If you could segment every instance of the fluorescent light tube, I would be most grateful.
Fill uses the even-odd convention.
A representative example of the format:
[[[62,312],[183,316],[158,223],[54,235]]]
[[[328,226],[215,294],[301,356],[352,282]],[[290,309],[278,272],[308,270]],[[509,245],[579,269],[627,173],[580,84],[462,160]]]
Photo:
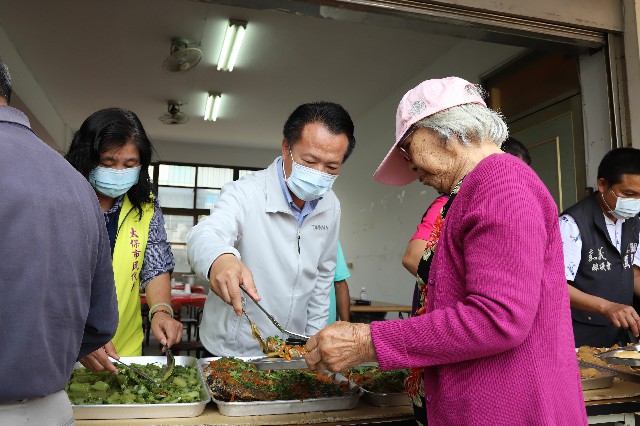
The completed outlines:
[[[218,61],[217,69],[224,71],[232,71],[234,67],[245,35],[247,22],[246,21],[230,20],[227,27]]]
[[[221,93],[215,92],[209,92],[207,98],[204,115],[204,121],[216,121],[218,115],[221,102]]]

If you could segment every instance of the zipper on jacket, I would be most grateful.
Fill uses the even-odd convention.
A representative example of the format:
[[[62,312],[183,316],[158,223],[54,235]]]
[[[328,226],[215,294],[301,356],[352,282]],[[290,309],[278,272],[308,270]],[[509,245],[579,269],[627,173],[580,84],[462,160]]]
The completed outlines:
[[[300,253],[300,239],[301,237],[300,232],[300,228],[298,228],[297,233],[297,238],[298,250],[299,255]]]

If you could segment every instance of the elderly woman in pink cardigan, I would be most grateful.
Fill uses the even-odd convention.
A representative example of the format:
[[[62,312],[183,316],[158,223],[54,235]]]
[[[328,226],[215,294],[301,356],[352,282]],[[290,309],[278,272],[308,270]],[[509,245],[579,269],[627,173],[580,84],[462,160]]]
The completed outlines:
[[[399,104],[396,120],[396,141],[374,175],[376,181],[391,185],[404,185],[416,180],[450,196],[440,228],[440,238],[427,246],[418,275],[427,286],[425,314],[408,319],[360,324],[339,322],[322,330],[308,341],[306,360],[311,368],[341,371],[365,361],[378,361],[383,370],[424,367],[424,392],[428,425],[586,425],[587,421],[573,341],[567,284],[563,273],[563,258],[557,208],[549,192],[532,169],[519,159],[500,150],[500,145],[507,137],[507,127],[500,115],[485,106],[480,87],[456,77],[425,81],[407,93]]]

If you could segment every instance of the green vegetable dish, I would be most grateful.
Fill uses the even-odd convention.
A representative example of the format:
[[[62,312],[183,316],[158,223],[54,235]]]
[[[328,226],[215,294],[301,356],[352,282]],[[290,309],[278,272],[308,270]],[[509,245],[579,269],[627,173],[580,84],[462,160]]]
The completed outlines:
[[[382,371],[379,367],[373,366],[359,366],[349,370],[346,376],[357,385],[370,392],[377,393],[399,393],[404,392],[404,382],[408,375],[409,371],[405,369],[401,370]]]
[[[116,375],[108,372],[93,372],[85,368],[75,369],[65,389],[73,405],[129,404],[152,404],[185,403],[200,402],[201,396],[202,384],[199,373],[196,367],[176,365],[171,376],[165,382],[161,381],[163,368],[154,364],[139,365],[131,363],[159,383],[155,384],[143,379],[128,369],[120,369],[120,373]]]
[[[237,402],[289,400],[305,400],[315,398],[340,397],[357,394],[358,390],[349,388],[349,383],[345,381],[338,383],[330,376],[307,370],[258,370],[255,366],[238,359],[227,357],[223,357],[216,360],[210,361],[204,372],[208,384],[213,398],[219,401]]]

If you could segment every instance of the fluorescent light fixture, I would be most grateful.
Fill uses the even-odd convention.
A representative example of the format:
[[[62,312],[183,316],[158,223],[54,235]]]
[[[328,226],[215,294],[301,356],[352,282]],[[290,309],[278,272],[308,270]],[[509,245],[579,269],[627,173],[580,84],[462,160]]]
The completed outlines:
[[[221,102],[221,93],[217,92],[209,92],[207,98],[204,115],[204,121],[216,121],[218,114]]]
[[[238,56],[246,30],[247,22],[238,20],[229,20],[224,38],[222,47],[218,61],[217,69],[223,71],[232,71]]]

